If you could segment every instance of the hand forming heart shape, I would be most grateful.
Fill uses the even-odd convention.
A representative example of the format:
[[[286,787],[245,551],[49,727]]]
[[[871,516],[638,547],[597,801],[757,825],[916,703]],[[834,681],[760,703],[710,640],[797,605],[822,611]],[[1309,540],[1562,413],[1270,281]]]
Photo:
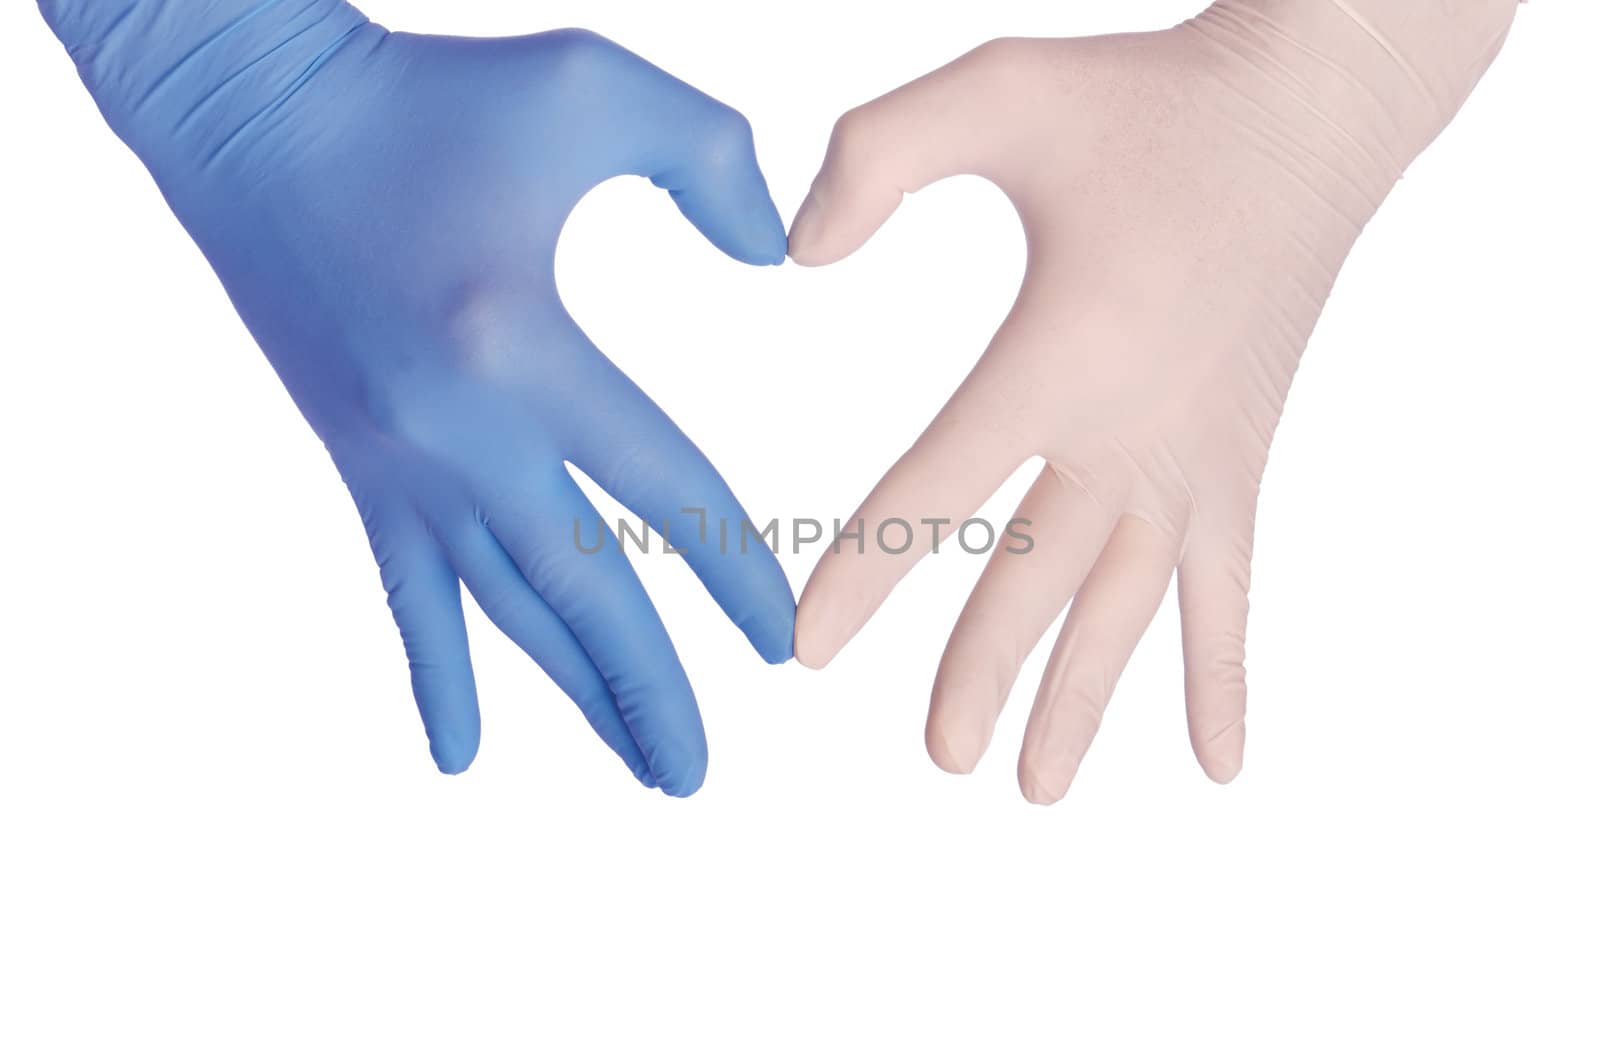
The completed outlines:
[[[571,209],[595,184],[622,173],[650,177],[717,248],[752,265],[781,263],[786,243],[743,117],[607,41],[579,30],[485,41],[389,33],[340,0],[226,0],[186,12],[156,0],[40,0],[111,125],[146,164],[340,470],[362,514],[412,669],[413,686],[438,767],[461,772],[477,752],[480,721],[458,586],[562,687],[643,784],[686,796],[703,782],[707,747],[694,696],[663,623],[619,549],[581,550],[571,530],[596,518],[562,463],[570,461],[658,530],[686,510],[715,527],[749,523],[726,483],[670,419],[589,342],[561,305],[552,275],[556,240]],[[953,634],[934,690],[927,744],[941,767],[968,772],[982,753],[1022,661],[1055,616],[1072,601],[1025,738],[1020,774],[1028,798],[1052,802],[1065,792],[1131,651],[1178,570],[1192,742],[1207,773],[1226,782],[1243,760],[1243,631],[1256,491],[1291,376],[1346,252],[1405,166],[1450,119],[1506,37],[1515,0],[1476,0],[1395,10],[1378,0],[1222,0],[1195,21],[1162,33],[1061,41],[998,41],[845,117],[787,244],[797,262],[821,265],[859,246],[908,192],[956,172],[988,176],[1016,202],[1030,240],[1028,275],[1014,310],[965,384],[857,513],[866,524],[961,522],[1028,456],[1049,460],[1017,516],[1037,529],[1035,550],[996,552]],[[728,550],[705,534],[673,537],[706,587],[766,660],[826,664],[931,545],[827,553],[799,607],[769,550]]]

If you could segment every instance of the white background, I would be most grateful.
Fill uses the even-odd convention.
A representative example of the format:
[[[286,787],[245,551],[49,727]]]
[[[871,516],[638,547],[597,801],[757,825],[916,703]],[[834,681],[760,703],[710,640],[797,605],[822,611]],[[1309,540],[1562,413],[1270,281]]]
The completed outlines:
[[[1206,782],[1186,748],[1174,602],[1143,641],[1072,794],[1051,810],[1024,804],[1013,781],[1016,750],[1044,653],[1030,661],[987,759],[971,779],[943,776],[922,752],[922,718],[937,656],[981,562],[956,554],[922,566],[826,673],[762,666],[675,558],[641,566],[699,692],[713,748],[707,787],[686,803],[639,789],[537,669],[475,613],[470,617],[485,720],[483,753],[465,777],[441,778],[429,765],[402,655],[358,520],[336,474],[137,161],[108,132],[30,3],[0,13],[4,310],[0,320],[0,558],[0,1059],[168,1059],[1597,1059],[1600,572],[1596,550],[1597,366],[1594,4],[1549,0],[1525,8],[1506,51],[1455,125],[1412,170],[1351,259],[1296,383],[1264,486],[1252,621],[1250,742],[1244,775],[1227,789]],[[824,271],[746,269],[717,256],[645,182],[612,182],[580,205],[561,246],[562,291],[586,329],[710,452],[756,516],[845,516],[961,378],[1008,306],[1023,267],[1020,224],[992,186],[959,179],[918,194],[862,254]],[[746,112],[783,213],[802,200],[836,114],[997,35],[1061,35],[1165,25],[1195,12],[1196,0],[1126,4],[991,0],[970,4],[370,0],[369,15],[404,29],[496,35],[578,23],[608,34]],[[1034,473],[1023,470],[985,512],[1002,521]],[[815,554],[783,558],[798,589]]]

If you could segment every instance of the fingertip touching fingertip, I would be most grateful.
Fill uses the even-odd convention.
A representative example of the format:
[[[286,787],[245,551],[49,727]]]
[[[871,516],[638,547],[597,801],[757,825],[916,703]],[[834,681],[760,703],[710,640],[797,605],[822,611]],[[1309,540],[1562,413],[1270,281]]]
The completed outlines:
[[[784,261],[787,249],[787,233],[758,166],[752,159],[718,173],[705,175],[691,186],[675,190],[671,194],[680,210],[719,250],[742,263],[759,266],[779,265]]]
[[[780,230],[776,241],[769,235],[739,234],[714,241],[721,251],[743,264],[760,267],[780,266],[786,261],[786,239]]]
[[[780,265],[787,259],[788,237],[781,216],[762,186],[762,206],[758,208],[759,220],[754,226],[756,230],[752,243],[753,252],[752,263],[759,265]]]
[[[785,663],[794,657],[794,618],[792,608],[786,614],[774,617],[766,617],[741,624],[741,629],[752,646],[767,664],[778,665]]]
[[[849,638],[841,639],[830,630],[832,626],[819,621],[815,603],[809,610],[803,601],[797,612],[794,639],[794,656],[805,667],[816,670],[826,667],[838,653]]]
[[[759,252],[753,259],[753,264],[768,266],[781,266],[786,262],[788,254],[788,237],[774,207],[767,232],[761,239]]]
[[[803,209],[796,218],[787,237],[787,253],[789,258],[802,267],[813,268],[829,264],[829,260],[819,253],[816,236],[817,225],[813,222],[811,213]]]
[[[788,247],[788,256],[796,265],[806,268],[819,268],[835,264],[843,258],[844,254],[822,249],[819,241],[806,237],[797,240],[791,235]]]
[[[834,656],[834,652],[826,652],[812,641],[804,639],[797,634],[794,646],[793,657],[802,666],[812,670],[822,670],[829,664]]]

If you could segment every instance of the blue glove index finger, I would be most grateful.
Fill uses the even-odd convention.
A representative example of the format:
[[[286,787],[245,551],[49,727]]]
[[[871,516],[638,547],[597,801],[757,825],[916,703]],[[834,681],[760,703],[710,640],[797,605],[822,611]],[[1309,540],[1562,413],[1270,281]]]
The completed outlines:
[[[577,350],[587,390],[607,398],[585,413],[585,431],[571,432],[570,459],[610,495],[642,519],[679,552],[726,615],[735,623],[766,662],[777,664],[789,660],[793,654],[795,606],[787,576],[755,524],[718,471],[676,424],[573,325],[569,341]],[[586,528],[583,541],[594,542]]]

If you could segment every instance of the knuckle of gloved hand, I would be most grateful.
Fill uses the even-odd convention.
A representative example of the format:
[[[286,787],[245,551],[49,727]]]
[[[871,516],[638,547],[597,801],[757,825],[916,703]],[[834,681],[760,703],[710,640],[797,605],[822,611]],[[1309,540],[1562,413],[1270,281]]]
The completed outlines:
[[[658,455],[650,447],[637,443],[620,445],[607,464],[605,481],[608,492],[614,495],[629,496],[665,478],[667,473]]]
[[[980,45],[972,51],[971,57],[974,62],[989,72],[1003,73],[1015,70],[1019,64],[1027,60],[1031,54],[1031,42],[1024,38],[1014,37],[1003,37],[990,40]]]
[[[450,436],[453,422],[453,410],[437,399],[438,388],[429,383],[437,374],[413,371],[388,374],[366,383],[361,393],[360,418],[367,431],[385,444],[397,444],[409,452],[440,453]],[[373,460],[377,460],[384,448],[380,447],[373,450]]]
[[[703,162],[714,168],[731,168],[745,165],[754,158],[754,138],[752,124],[738,111],[721,104],[716,104],[710,116],[703,124],[700,145]]]
[[[492,385],[513,384],[525,376],[531,350],[537,350],[534,341],[540,333],[540,323],[529,314],[527,299],[521,293],[496,284],[474,283],[458,290],[443,309],[439,353],[445,371],[466,380],[484,382]]]
[[[546,74],[562,84],[587,83],[600,74],[621,50],[606,38],[590,30],[578,28],[566,28],[545,33],[540,39],[544,53]]]
[[[875,142],[878,138],[878,124],[875,110],[869,104],[856,107],[846,112],[837,119],[831,135],[829,154],[836,165],[851,171],[865,168],[870,164]]]
[[[989,91],[996,91],[1014,99],[1036,98],[1043,84],[1056,84],[1067,73],[1059,66],[1050,67],[1051,81],[1041,83],[1038,76],[1049,52],[1047,43],[1038,39],[1015,37],[1002,37],[983,43],[969,55],[970,69]]]

